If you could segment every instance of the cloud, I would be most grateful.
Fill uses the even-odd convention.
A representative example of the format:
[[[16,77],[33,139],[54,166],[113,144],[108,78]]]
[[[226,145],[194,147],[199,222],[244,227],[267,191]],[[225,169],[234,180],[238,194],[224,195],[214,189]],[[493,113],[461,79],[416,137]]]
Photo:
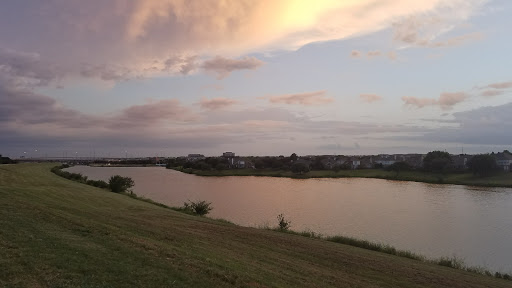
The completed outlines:
[[[382,96],[381,96],[374,94],[363,94],[359,95],[359,97],[362,101],[367,103],[371,103],[382,100]]]
[[[98,78],[105,81],[114,81],[116,82],[129,80],[138,76],[134,75],[132,71],[125,67],[119,67],[104,65],[89,65],[85,64],[80,71],[80,75],[87,78]]]
[[[445,142],[470,144],[491,145],[504,145],[509,146],[512,141],[512,134],[504,131],[512,131],[512,113],[510,113],[512,107],[512,103],[508,103],[500,106],[488,107],[484,107],[468,111],[453,113],[454,121],[457,125],[454,127],[447,127],[425,134],[425,139],[434,139]]]
[[[38,53],[31,53],[12,50],[0,47],[0,81],[0,85],[8,85],[12,87],[34,87],[47,85],[59,79],[64,74],[59,68],[44,61],[43,61]]]
[[[257,130],[262,129],[266,131],[283,128],[287,126],[289,126],[289,122],[285,121],[265,120],[250,120],[242,122],[242,125],[246,126],[249,129],[255,129]]]
[[[480,0],[416,1],[390,0],[375,6],[375,0],[347,1],[322,0],[313,2],[304,0],[260,1],[247,0],[231,1],[131,0],[106,1],[92,0],[88,1],[35,1],[6,3],[0,13],[0,43],[6,43],[17,50],[30,50],[38,53],[45,62],[57,65],[69,74],[81,75],[83,63],[95,67],[124,67],[133,74],[146,76],[152,73],[160,73],[165,67],[170,55],[196,55],[201,59],[215,55],[232,58],[255,52],[297,49],[309,43],[341,39],[368,34],[389,28],[400,19],[425,15],[433,19],[438,18],[447,25],[434,25],[437,34],[442,34],[446,26],[460,24],[468,19],[486,2]],[[177,72],[185,74],[190,73],[196,67],[189,57],[181,64],[177,64]],[[113,73],[91,73],[87,74],[110,79],[122,79],[125,74]],[[220,68],[216,73],[228,73],[233,70]],[[14,10],[18,17],[11,17]]]
[[[505,89],[512,88],[512,81],[508,81],[510,82],[505,82],[493,83],[486,86],[486,88],[501,89]]]
[[[351,57],[356,58],[357,58],[361,57],[362,53],[361,52],[357,50],[353,50],[351,53]]]
[[[422,108],[428,106],[438,106],[444,110],[449,110],[455,105],[463,101],[469,97],[465,92],[460,92],[450,93],[446,92],[441,94],[438,99],[430,98],[419,98],[411,96],[407,96],[401,97],[405,105],[414,106],[418,108]]]
[[[108,119],[111,127],[117,128],[122,127],[128,128],[140,126],[147,126],[161,123],[178,122],[192,122],[198,120],[198,117],[189,109],[181,105],[179,101],[175,99],[163,99],[165,100],[154,101],[144,104],[131,106],[123,110],[116,116],[110,119]]]
[[[415,106],[418,108],[422,108],[426,106],[432,106],[437,105],[438,101],[436,99],[428,98],[420,98],[412,96],[404,96],[400,99],[402,99],[405,105]]]
[[[453,11],[442,9],[441,13],[433,14],[416,14],[405,17],[392,24],[393,34],[393,38],[395,42],[408,46],[429,47],[433,48],[440,47],[456,46],[468,41],[480,39],[482,37],[481,33],[476,32],[442,38],[441,36],[453,30],[461,19],[467,19],[472,9],[461,9],[460,13],[452,13]],[[468,5],[472,5],[469,1],[458,4]],[[446,3],[449,7],[454,3]],[[472,3],[477,5],[477,3]]]
[[[182,74],[185,75],[189,74],[191,71],[195,70],[198,66],[197,59],[198,61],[198,56],[194,55],[190,56],[185,56],[182,55],[178,56],[174,56],[169,58],[164,61],[164,66],[162,70],[167,71],[177,71]]]
[[[442,109],[450,109],[455,105],[463,101],[468,98],[468,95],[464,92],[459,92],[451,93],[445,92],[440,95],[438,102]]]
[[[476,89],[480,90],[480,91],[479,95],[483,97],[492,97],[504,94],[508,92],[507,89],[512,88],[512,81],[509,81],[505,82],[500,82],[492,83],[482,87],[476,87]]]
[[[328,104],[334,102],[334,98],[330,97],[326,97],[326,90],[310,92],[305,93],[293,94],[288,94],[275,96],[263,97],[268,99],[270,103],[281,104],[291,104],[308,106]]]
[[[390,60],[396,60],[397,58],[396,52],[392,51],[389,51],[387,55]]]
[[[229,75],[232,71],[239,70],[253,70],[259,68],[264,62],[254,57],[246,57],[239,59],[230,59],[219,56],[217,56],[214,58],[203,62],[201,66],[205,71],[210,72],[216,73],[218,78],[221,79]]]
[[[199,104],[200,104],[201,109],[212,110],[217,110],[232,106],[233,105],[237,104],[239,102],[236,100],[227,98],[219,97],[220,98],[206,99],[204,98],[200,100]]]
[[[380,56],[386,57],[390,60],[396,60],[397,58],[396,52],[393,51],[385,52],[377,50],[369,51],[365,53],[361,51],[357,50],[353,50],[351,53],[351,57],[354,58],[373,58],[382,57]]]
[[[480,96],[487,97],[492,97],[500,95],[505,93],[505,91],[501,90],[485,90],[480,93]]]

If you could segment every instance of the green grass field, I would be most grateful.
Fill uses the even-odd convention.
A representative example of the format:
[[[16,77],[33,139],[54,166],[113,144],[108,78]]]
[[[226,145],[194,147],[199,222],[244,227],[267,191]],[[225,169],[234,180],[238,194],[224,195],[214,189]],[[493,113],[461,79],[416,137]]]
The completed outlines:
[[[431,183],[453,184],[496,187],[512,187],[512,173],[507,173],[503,172],[489,177],[481,177],[475,176],[471,173],[449,173],[443,174],[418,171],[403,171],[398,174],[392,171],[388,171],[380,169],[341,170],[336,172],[331,170],[317,170],[302,174],[295,174],[290,171],[266,169],[238,169],[218,171],[216,170],[205,171],[189,169],[184,169],[179,171],[204,176],[263,176],[278,177],[301,178],[347,178],[351,177],[362,178],[374,178]]]
[[[0,287],[254,287],[512,287],[512,282],[422,262],[327,241],[261,229],[241,227],[220,221],[184,214],[125,196],[67,180],[51,173],[52,164],[0,165]]]

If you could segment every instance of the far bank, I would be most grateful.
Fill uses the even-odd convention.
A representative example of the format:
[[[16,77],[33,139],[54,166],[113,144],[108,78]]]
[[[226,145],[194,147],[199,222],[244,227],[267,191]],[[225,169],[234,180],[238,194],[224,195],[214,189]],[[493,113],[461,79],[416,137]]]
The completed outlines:
[[[403,171],[398,173],[394,171],[388,171],[381,169],[338,170],[340,171],[326,170],[314,170],[300,174],[285,170],[263,169],[239,169],[217,170],[201,170],[189,168],[175,167],[169,168],[175,170],[185,173],[192,174],[199,176],[214,176],[218,177],[229,176],[253,176],[276,177],[283,177],[299,179],[320,178],[370,178],[403,181],[408,181],[439,184],[449,184],[488,187],[497,187],[512,188],[512,173],[502,172],[486,177],[476,176],[469,172],[436,173],[419,171]]]

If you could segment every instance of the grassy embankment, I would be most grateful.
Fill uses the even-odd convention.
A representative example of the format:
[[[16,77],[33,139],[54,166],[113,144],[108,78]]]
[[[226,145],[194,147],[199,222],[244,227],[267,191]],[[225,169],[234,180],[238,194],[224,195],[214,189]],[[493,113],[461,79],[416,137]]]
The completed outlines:
[[[295,174],[290,171],[266,169],[235,169],[218,171],[218,170],[203,171],[201,170],[172,168],[185,173],[194,174],[200,176],[259,176],[278,177],[299,178],[303,179],[308,178],[373,178],[406,181],[410,181],[430,183],[452,184],[476,186],[497,187],[512,187],[512,173],[501,172],[489,177],[483,177],[475,176],[471,173],[447,173],[443,174],[418,171],[403,171],[398,173],[381,169],[339,170],[341,171],[323,170],[312,171],[302,174]]]
[[[464,271],[321,240],[290,234],[238,226],[206,218],[188,215],[101,189],[66,180],[50,172],[51,164],[0,165],[0,287],[230,287],[421,287],[510,287],[511,282]]]

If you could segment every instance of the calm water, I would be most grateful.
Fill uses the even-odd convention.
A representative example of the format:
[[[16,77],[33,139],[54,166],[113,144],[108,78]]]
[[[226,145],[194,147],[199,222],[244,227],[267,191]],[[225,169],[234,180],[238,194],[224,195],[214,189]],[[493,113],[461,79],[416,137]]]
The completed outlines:
[[[110,168],[75,166],[67,171],[88,175],[90,179],[106,180],[112,175],[130,176],[135,182],[134,193],[173,206],[181,206],[187,199],[211,201],[214,208],[209,216],[215,218],[223,218],[240,225],[258,227],[267,225],[277,226],[277,214],[283,213],[286,219],[291,220],[291,229],[298,231],[309,230],[327,235],[339,234],[389,244],[401,249],[410,250],[430,257],[455,256],[463,259],[466,264],[483,266],[496,271],[512,273],[512,188],[485,188],[451,185],[442,185],[372,179],[294,179],[263,177],[200,177],[158,167]]]

